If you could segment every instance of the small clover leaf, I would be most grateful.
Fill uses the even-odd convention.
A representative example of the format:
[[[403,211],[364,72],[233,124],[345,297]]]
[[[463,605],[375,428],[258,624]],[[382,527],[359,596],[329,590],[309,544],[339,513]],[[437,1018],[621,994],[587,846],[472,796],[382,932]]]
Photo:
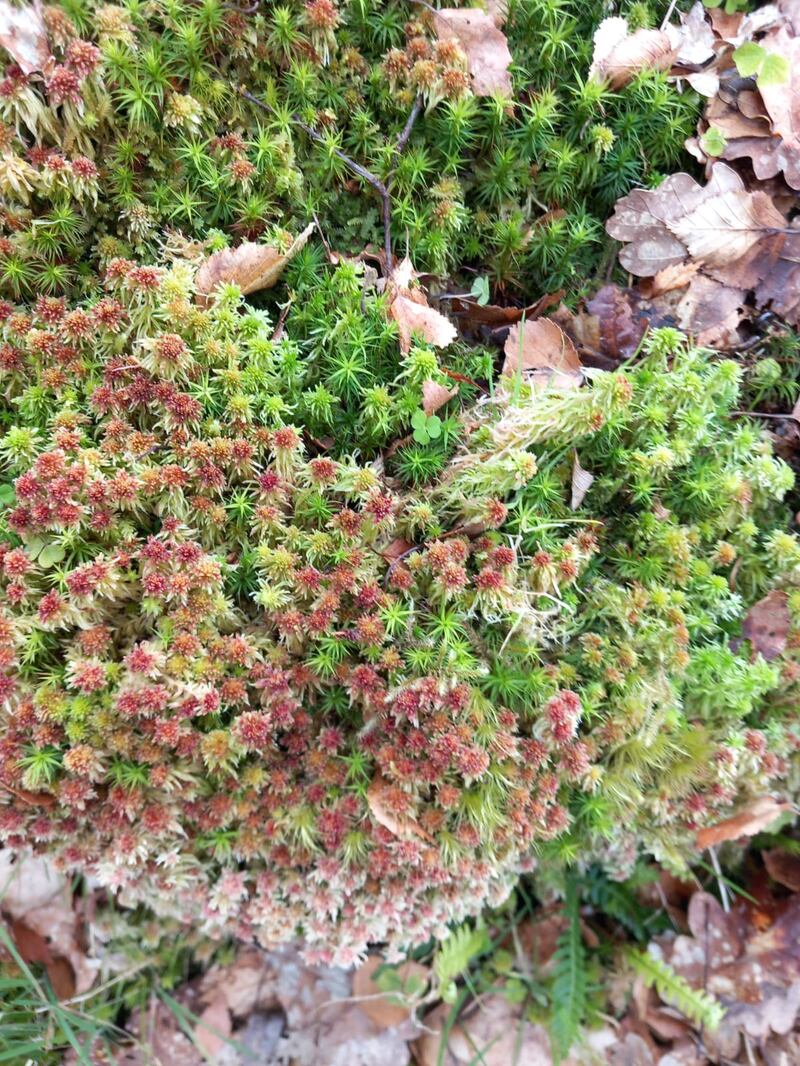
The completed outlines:
[[[733,52],[733,59],[739,74],[743,77],[750,77],[756,74],[760,69],[766,56],[766,50],[754,42],[746,42]]]
[[[434,415],[428,416],[424,410],[417,410],[413,415],[411,419],[411,423],[413,431],[413,438],[417,443],[426,444],[440,436],[442,432],[442,424],[441,419]]]
[[[779,54],[769,52],[761,46],[753,42],[747,42],[733,52],[733,57],[738,73],[743,77],[755,76],[757,85],[761,88],[785,83],[789,79],[790,69],[787,59]]]
[[[488,303],[490,296],[489,281],[485,275],[476,276],[469,294],[474,297],[479,306],[484,306]]]
[[[701,145],[706,154],[713,157],[720,156],[728,143],[722,131],[716,127],[712,126],[701,136]]]

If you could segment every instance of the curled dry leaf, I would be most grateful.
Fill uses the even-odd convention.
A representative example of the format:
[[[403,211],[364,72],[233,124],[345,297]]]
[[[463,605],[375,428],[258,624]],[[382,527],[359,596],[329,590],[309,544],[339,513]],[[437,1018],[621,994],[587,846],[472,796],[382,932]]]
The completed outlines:
[[[699,830],[696,835],[696,845],[700,850],[747,836],[753,836],[767,829],[780,815],[792,810],[792,804],[780,802],[769,796],[764,796],[752,801],[740,809],[735,815],[712,826]]]
[[[698,0],[687,13],[681,15],[679,24],[672,23],[664,27],[664,31],[669,38],[675,52],[675,62],[680,66],[702,66],[715,56],[718,45],[718,39],[706,16],[707,8]]]
[[[244,295],[271,287],[276,284],[287,264],[306,243],[316,224],[311,223],[294,241],[285,253],[272,246],[251,242],[245,242],[234,248],[227,248],[213,254],[202,262],[196,276],[196,291],[200,305],[205,307],[209,302],[209,296],[218,285],[232,283],[238,285]]]
[[[473,93],[478,96],[489,96],[498,93],[511,96],[512,85],[509,69],[512,59],[505,36],[499,28],[491,14],[477,8],[452,9],[446,8],[435,11],[433,15],[434,26],[440,40],[454,40],[466,55]]]
[[[394,835],[406,839],[416,837],[430,843],[435,843],[434,838],[410,816],[398,814],[391,810],[388,801],[388,791],[392,786],[380,774],[376,774],[367,791],[367,801],[370,812],[374,820]]]
[[[572,384],[575,388],[582,380],[582,369],[576,348],[571,340],[555,321],[548,318],[540,318],[533,321],[527,321],[513,325],[510,330],[504,346],[505,358],[502,370],[503,376],[512,376],[519,372],[542,370],[554,371],[564,379],[564,384]]]
[[[41,4],[37,2],[26,6],[16,6],[8,0],[0,0],[0,45],[6,49],[25,75],[44,70],[53,61],[43,17]]]
[[[582,467],[580,463],[577,450],[574,455],[571,486],[571,501],[570,505],[572,510],[577,510],[581,505],[588,491],[595,479],[593,475]]]
[[[752,644],[754,650],[770,661],[780,656],[785,651],[792,621],[788,603],[788,596],[783,590],[774,589],[751,607],[742,625],[743,636]]]
[[[445,347],[455,340],[457,333],[452,323],[443,315],[429,305],[422,291],[418,288],[410,289],[411,279],[416,276],[409,259],[404,259],[393,272],[387,283],[388,307],[388,315],[397,323],[401,353],[405,353],[410,350],[413,334],[418,335],[427,343],[437,347]]]
[[[594,52],[589,74],[596,80],[608,82],[612,89],[618,89],[629,83],[641,70],[650,69],[662,70],[669,69],[675,57],[675,49],[667,33],[659,30],[641,29],[629,34],[627,20],[619,17],[604,19],[594,35]]]
[[[458,394],[458,387],[449,388],[428,378],[422,385],[422,405],[423,409],[428,416],[432,415],[454,397]]]

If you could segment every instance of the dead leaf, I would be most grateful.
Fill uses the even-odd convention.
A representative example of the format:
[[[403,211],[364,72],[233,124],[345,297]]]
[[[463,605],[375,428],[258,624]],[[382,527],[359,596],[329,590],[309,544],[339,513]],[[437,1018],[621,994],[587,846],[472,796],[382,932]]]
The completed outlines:
[[[429,416],[433,414],[458,394],[458,387],[449,388],[428,378],[422,386],[422,406],[425,413]]]
[[[82,943],[81,924],[73,906],[73,900],[69,885],[63,877],[55,872],[46,859],[24,856],[11,864],[4,850],[0,855],[0,909],[11,918],[11,928],[24,937],[25,949],[19,949],[24,958],[27,950],[36,954],[27,961],[41,962],[45,967],[56,991],[65,998],[88,991],[94,983],[99,963],[87,957]]]
[[[431,844],[435,843],[434,838],[410,816],[399,814],[389,809],[387,802],[387,792],[392,786],[380,774],[376,774],[367,791],[367,801],[370,812],[375,821],[397,837],[408,839],[414,837],[420,838]]]
[[[717,38],[706,16],[706,7],[698,0],[686,14],[681,14],[681,24],[668,24],[664,30],[675,52],[675,63],[680,66],[701,66],[716,56]]]
[[[452,1008],[445,1004],[440,1004],[425,1016],[426,1033],[415,1043],[415,1055],[420,1066],[465,1066],[476,1062],[476,1053],[481,1066],[508,1066],[515,1062],[525,1066],[552,1066],[553,1061],[547,1032],[542,1025],[535,1025],[523,1018],[521,1006],[509,1004],[501,995],[490,995],[481,999],[479,1008],[467,1018],[463,1016],[450,1030],[446,1039],[443,1035],[444,1024]]]
[[[761,853],[768,873],[773,880],[795,892],[800,892],[800,856],[791,853],[781,848],[775,848]]]
[[[0,0],[0,43],[9,53],[25,75],[46,69],[53,61],[43,17],[41,5],[38,1],[29,5],[17,6],[6,0]]]
[[[571,340],[555,322],[548,318],[540,318],[535,320],[516,324],[511,327],[504,346],[505,358],[502,370],[503,376],[514,376],[518,371],[525,372],[545,369],[554,371],[578,385],[582,380],[582,370],[577,351]]]
[[[777,84],[760,84],[759,89],[766,111],[771,121],[773,134],[781,137],[788,148],[796,152],[800,149],[800,38],[791,34],[785,25],[772,31],[759,43],[768,53],[780,56],[786,60],[789,70],[788,80]]]
[[[702,850],[729,841],[737,840],[743,837],[756,835],[766,829],[782,814],[793,809],[791,804],[779,802],[770,796],[764,796],[752,801],[740,809],[737,814],[714,825],[702,829],[697,832],[695,841],[698,848]]]
[[[782,590],[774,589],[751,607],[742,625],[742,634],[752,645],[755,651],[761,654],[766,660],[770,661],[778,657],[785,651],[792,621],[788,603],[788,595]]]
[[[607,285],[600,288],[593,298],[587,302],[587,310],[597,318],[599,334],[599,349],[601,353],[619,361],[630,358],[637,350],[647,327],[646,319],[639,315],[632,301],[630,292],[615,285]]]
[[[273,287],[277,282],[287,264],[306,243],[316,224],[311,223],[294,240],[287,252],[283,253],[274,247],[253,242],[245,242],[234,248],[227,248],[213,254],[203,261],[196,275],[195,284],[198,305],[205,307],[210,303],[209,296],[219,284],[237,284],[244,295],[257,291]]]
[[[512,59],[506,38],[490,14],[477,8],[453,9],[444,8],[433,12],[433,21],[439,39],[456,41],[466,55],[472,89],[476,96],[490,96],[496,93],[508,96],[512,94],[512,84],[509,69]]]
[[[214,1060],[227,1046],[232,1033],[232,1020],[225,996],[219,992],[212,1002],[202,1012],[198,1018],[194,1031],[194,1038],[198,1047],[209,1059]]]
[[[669,266],[658,272],[652,279],[647,286],[643,286],[643,290],[648,297],[656,297],[673,290],[683,288],[690,283],[699,270],[699,263],[689,261]]]
[[[410,261],[406,257],[395,269],[387,281],[388,315],[397,323],[401,353],[405,354],[411,349],[412,337],[416,334],[426,342],[436,347],[446,347],[456,339],[457,332],[452,323],[438,311],[429,306],[424,294],[419,288],[410,289],[412,279],[417,276]]]
[[[397,995],[383,994],[373,979],[376,972],[383,964],[384,960],[380,954],[370,955],[355,971],[353,977],[353,995],[359,1002],[358,1007],[369,1016],[379,1029],[389,1028],[400,1024],[409,1018],[414,1013],[414,1005],[400,1000]],[[406,982],[409,978],[417,978],[421,983],[420,987],[426,985],[430,978],[429,968],[413,961],[408,961],[395,968],[395,972],[402,982]]]
[[[766,194],[760,191],[750,192],[743,190],[737,191],[726,190],[719,195],[705,200],[682,218],[668,223],[670,231],[682,241],[689,252],[700,263],[716,267],[725,266],[743,257],[759,238],[783,231],[786,221]]]
[[[618,16],[603,20],[594,35],[594,53],[589,75],[597,80],[607,81],[612,89],[618,89],[630,82],[640,71],[647,69],[668,70],[675,57],[675,50],[669,36],[664,31],[649,29],[639,29],[630,35],[627,20]]]
[[[573,511],[578,509],[581,505],[588,491],[596,478],[581,466],[577,451],[574,455],[571,486],[571,501],[570,506]]]

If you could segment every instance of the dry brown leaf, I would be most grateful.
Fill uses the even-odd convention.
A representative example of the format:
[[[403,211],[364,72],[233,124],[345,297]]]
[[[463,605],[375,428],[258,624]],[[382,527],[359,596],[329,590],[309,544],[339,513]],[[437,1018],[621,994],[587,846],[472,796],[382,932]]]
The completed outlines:
[[[596,478],[581,466],[577,451],[574,456],[571,485],[571,501],[570,505],[572,510],[577,510],[581,505],[587,493]]]
[[[696,845],[700,850],[743,837],[756,835],[766,829],[782,814],[793,809],[790,803],[782,803],[767,795],[754,800],[742,807],[737,814],[714,825],[699,830],[696,835]]]
[[[198,303],[203,307],[210,303],[209,296],[219,284],[235,283],[246,294],[272,287],[276,284],[287,264],[306,243],[316,224],[311,223],[293,242],[285,254],[274,247],[253,242],[245,242],[234,248],[227,248],[213,254],[203,261],[196,275],[195,284]]]
[[[774,589],[751,607],[742,625],[742,634],[752,645],[754,650],[770,661],[778,657],[785,651],[792,621],[787,594],[781,590]]]
[[[636,314],[636,310],[631,299],[630,290],[623,290],[617,285],[605,285],[586,304],[588,312],[597,317],[599,334],[600,352],[616,360],[629,359],[637,350],[647,327],[646,320]]]
[[[659,30],[641,29],[629,34],[627,20],[619,17],[603,19],[594,36],[594,53],[589,75],[597,80],[607,81],[612,89],[618,89],[630,82],[640,71],[647,69],[668,70],[675,57],[675,49],[667,33]]]
[[[582,379],[581,363],[573,342],[555,322],[547,317],[512,325],[504,346],[505,358],[502,370],[503,376],[513,376],[520,370],[524,372],[540,369],[552,370],[574,380],[577,385]]]
[[[772,123],[773,134],[780,136],[788,147],[795,151],[800,150],[800,37],[792,36],[787,27],[783,26],[768,34],[759,44],[769,53],[778,55],[786,59],[789,69],[789,80],[776,84],[759,85],[759,89],[767,113]]]
[[[683,66],[702,66],[715,56],[718,45],[716,36],[706,17],[706,7],[698,0],[687,13],[681,15],[679,24],[672,23],[664,27],[665,32],[674,48],[676,64]]]
[[[761,853],[768,873],[773,880],[794,892],[800,892],[800,856],[791,853],[781,848],[775,848]]]
[[[681,240],[691,255],[702,264],[716,267],[725,266],[743,257],[760,238],[785,229],[786,221],[767,195],[760,191],[751,192],[743,191],[728,191],[707,200],[681,218],[668,223],[670,231]]]
[[[57,991],[65,998],[88,991],[95,980],[98,964],[87,957],[82,941],[80,920],[74,909],[70,888],[63,876],[57,874],[46,859],[24,856],[13,862],[9,853],[3,850],[0,854],[0,907],[12,921],[12,927],[25,938],[26,950],[40,951],[44,942],[47,957],[29,960],[43,963]]]
[[[200,1049],[209,1059],[214,1060],[227,1046],[232,1033],[232,1018],[224,995],[221,991],[202,1012],[199,1016],[194,1031],[194,1038],[197,1045]]]
[[[394,270],[388,280],[387,286],[388,304],[388,315],[397,323],[401,353],[405,353],[410,350],[413,334],[418,335],[427,343],[437,347],[445,347],[455,340],[457,332],[452,323],[438,311],[429,306],[423,292],[418,288],[410,289],[411,281],[417,276],[410,261],[406,257]]]
[[[396,995],[383,994],[373,979],[376,972],[384,962],[382,956],[377,954],[369,956],[355,971],[353,977],[353,996],[359,1001],[358,1007],[369,1016],[379,1029],[390,1028],[406,1021],[414,1012],[413,1005],[401,1001]],[[404,982],[413,977],[426,984],[430,978],[429,968],[413,961],[408,961],[395,968],[396,975]]]
[[[409,815],[400,815],[389,809],[387,801],[387,792],[392,786],[380,774],[376,774],[367,791],[367,801],[370,812],[375,821],[398,837],[408,839],[412,837],[417,837],[431,844],[435,843],[434,838]]]
[[[415,1056],[420,1066],[465,1066],[476,1062],[476,1053],[481,1066],[510,1066],[515,1062],[522,1066],[554,1066],[546,1029],[522,1018],[522,1008],[508,1003],[502,996],[492,995],[481,999],[479,1008],[467,1018],[462,1017],[450,1030],[445,1038],[443,1031],[451,1006],[441,1004],[428,1013],[424,1020],[426,1032],[415,1044]],[[568,1060],[563,1066],[571,1066],[572,1060]]]
[[[422,407],[426,414],[430,416],[451,400],[459,392],[457,387],[450,388],[428,378],[422,385]]]
[[[509,69],[512,59],[506,38],[490,14],[477,8],[453,9],[444,8],[434,12],[433,21],[439,40],[454,40],[466,54],[472,89],[476,96],[489,96],[498,93],[509,96],[513,90]]]
[[[658,272],[644,289],[647,297],[656,297],[673,290],[683,288],[689,284],[699,269],[699,263],[689,261],[672,265]]]
[[[25,75],[44,70],[53,60],[49,44],[41,6],[38,2],[25,6],[16,6],[7,0],[0,0],[0,43],[9,53]]]

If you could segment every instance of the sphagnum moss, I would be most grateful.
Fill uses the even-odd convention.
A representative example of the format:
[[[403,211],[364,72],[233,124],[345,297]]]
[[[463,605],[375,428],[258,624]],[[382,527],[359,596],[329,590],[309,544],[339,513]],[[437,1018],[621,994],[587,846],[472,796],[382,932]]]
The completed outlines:
[[[313,957],[347,964],[379,940],[396,952],[503,898],[522,869],[597,859],[622,876],[642,850],[678,865],[688,852],[694,829],[768,787],[780,794],[797,746],[797,622],[784,655],[769,663],[737,640],[746,606],[775,583],[784,585],[794,618],[799,614],[800,550],[780,505],[792,476],[751,423],[732,419],[740,373],[668,331],[654,332],[640,361],[624,372],[597,375],[581,390],[541,392],[524,381],[500,382],[462,419],[441,456],[442,471],[420,489],[375,461],[383,444],[409,430],[425,375],[442,375],[461,355],[415,347],[400,360],[374,290],[362,289],[352,266],[322,270],[319,322],[288,317],[279,338],[266,311],[254,311],[228,286],[203,310],[195,303],[192,263],[151,266],[113,258],[102,283],[77,302],[43,296],[31,307],[2,307],[3,459],[15,483],[2,545],[0,833],[13,848],[32,843],[69,870],[90,870],[123,897],[203,920],[205,928],[282,941],[301,932]],[[379,362],[342,389],[336,330],[356,329],[347,304],[355,299]],[[596,479],[581,506],[569,507],[575,454]],[[335,431],[320,433],[321,411],[329,411]],[[368,441],[359,456],[353,443],[366,425]]]

